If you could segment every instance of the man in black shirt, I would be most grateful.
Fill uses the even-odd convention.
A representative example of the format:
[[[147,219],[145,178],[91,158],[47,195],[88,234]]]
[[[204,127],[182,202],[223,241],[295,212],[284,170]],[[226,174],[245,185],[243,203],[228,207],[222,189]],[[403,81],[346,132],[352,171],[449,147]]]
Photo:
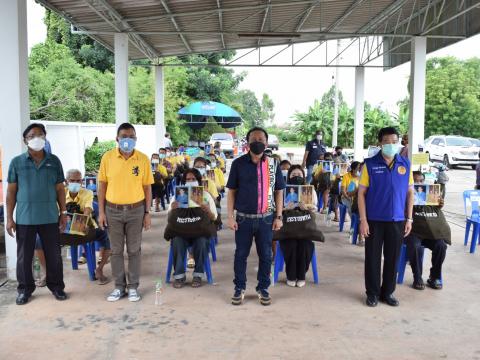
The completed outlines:
[[[323,136],[321,131],[317,129],[315,136],[312,140],[307,142],[303,159],[302,166],[303,168],[307,168],[307,176],[306,180],[307,184],[310,184],[312,179],[313,168],[318,160],[320,155],[326,153],[326,148],[323,142]]]

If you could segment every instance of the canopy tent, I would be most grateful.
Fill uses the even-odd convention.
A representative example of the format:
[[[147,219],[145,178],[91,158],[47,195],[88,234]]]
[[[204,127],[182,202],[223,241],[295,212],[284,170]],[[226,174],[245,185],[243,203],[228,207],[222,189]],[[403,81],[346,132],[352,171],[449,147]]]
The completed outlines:
[[[242,121],[240,114],[230,107],[221,103],[209,101],[203,102],[195,102],[181,109],[178,113],[180,118],[186,121],[188,126],[193,129],[202,129],[206,124],[209,117],[214,118],[218,124],[224,128],[233,128],[240,125]]]

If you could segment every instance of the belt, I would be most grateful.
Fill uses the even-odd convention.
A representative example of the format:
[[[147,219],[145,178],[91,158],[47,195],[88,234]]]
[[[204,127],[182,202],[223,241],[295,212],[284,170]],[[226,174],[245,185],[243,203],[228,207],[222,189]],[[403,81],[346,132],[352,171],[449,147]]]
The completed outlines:
[[[140,207],[141,206],[145,206],[145,200],[144,200],[139,201],[139,202],[131,204],[114,204],[108,201],[106,201],[106,206],[107,206],[114,209],[124,210],[128,210]]]
[[[253,219],[265,218],[269,216],[273,215],[273,213],[257,214],[247,214],[240,212],[237,211],[236,215],[243,217]]]

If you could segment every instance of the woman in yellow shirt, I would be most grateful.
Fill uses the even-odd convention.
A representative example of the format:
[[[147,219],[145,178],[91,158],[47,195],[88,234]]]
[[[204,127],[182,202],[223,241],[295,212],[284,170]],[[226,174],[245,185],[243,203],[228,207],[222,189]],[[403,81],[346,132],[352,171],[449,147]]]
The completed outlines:
[[[352,205],[357,194],[358,190],[360,175],[360,169],[361,163],[357,161],[353,161],[350,167],[350,171],[343,176],[341,184],[341,201],[347,208],[348,213],[351,219],[352,211]]]

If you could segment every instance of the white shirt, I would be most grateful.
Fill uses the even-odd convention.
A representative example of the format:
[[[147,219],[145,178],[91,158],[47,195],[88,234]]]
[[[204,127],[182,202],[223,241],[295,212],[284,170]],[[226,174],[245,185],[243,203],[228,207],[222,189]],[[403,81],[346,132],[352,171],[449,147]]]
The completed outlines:
[[[164,137],[164,147],[167,148],[167,147],[171,148],[173,144],[172,143],[171,139],[166,137]]]

